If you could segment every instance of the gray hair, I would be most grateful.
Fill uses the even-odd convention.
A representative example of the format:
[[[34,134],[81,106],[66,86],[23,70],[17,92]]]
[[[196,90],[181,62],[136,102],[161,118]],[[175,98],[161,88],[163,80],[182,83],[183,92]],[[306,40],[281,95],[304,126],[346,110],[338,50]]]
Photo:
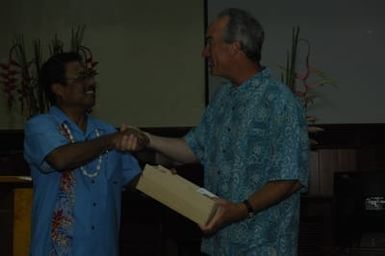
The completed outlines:
[[[242,10],[234,8],[226,9],[219,13],[218,18],[229,17],[229,20],[225,29],[223,38],[226,43],[239,42],[241,43],[242,49],[246,56],[250,59],[254,61],[259,62],[261,58],[261,51],[264,39],[264,31],[261,25],[253,16],[246,12]]]

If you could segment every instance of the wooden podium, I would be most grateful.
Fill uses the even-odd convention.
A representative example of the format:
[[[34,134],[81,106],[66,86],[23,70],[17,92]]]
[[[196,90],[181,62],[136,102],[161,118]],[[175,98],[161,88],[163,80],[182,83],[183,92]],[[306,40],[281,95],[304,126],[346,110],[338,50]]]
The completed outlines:
[[[32,186],[31,177],[25,176],[0,176],[0,185],[10,187],[13,191],[13,235],[12,240],[13,256],[24,256],[28,255],[29,251],[31,231],[31,220],[32,198]]]

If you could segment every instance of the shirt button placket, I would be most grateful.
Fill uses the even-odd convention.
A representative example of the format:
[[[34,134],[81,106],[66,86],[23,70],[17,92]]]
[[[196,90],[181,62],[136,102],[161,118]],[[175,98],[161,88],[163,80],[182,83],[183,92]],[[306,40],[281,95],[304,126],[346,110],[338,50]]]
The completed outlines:
[[[91,179],[90,183],[94,185],[96,183],[95,179]],[[95,225],[91,225],[90,229],[92,230],[90,231],[94,231],[95,229]],[[95,208],[97,204],[94,200],[92,203],[93,208],[94,206]]]

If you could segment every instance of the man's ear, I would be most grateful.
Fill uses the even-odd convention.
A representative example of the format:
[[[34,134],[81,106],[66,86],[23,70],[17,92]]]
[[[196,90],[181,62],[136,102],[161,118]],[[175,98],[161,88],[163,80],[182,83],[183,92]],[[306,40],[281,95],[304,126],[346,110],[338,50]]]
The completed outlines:
[[[52,93],[56,96],[59,97],[63,97],[64,89],[63,91],[63,86],[61,84],[57,83],[53,83],[51,86]]]
[[[242,43],[240,41],[236,41],[231,44],[232,51],[234,54],[235,55],[241,53],[243,53],[242,49],[243,47],[242,48]]]

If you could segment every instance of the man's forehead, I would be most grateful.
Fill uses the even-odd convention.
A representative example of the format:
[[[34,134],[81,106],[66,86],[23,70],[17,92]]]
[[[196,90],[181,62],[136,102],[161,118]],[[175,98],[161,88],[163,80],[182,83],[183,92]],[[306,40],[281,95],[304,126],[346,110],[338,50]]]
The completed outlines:
[[[209,26],[207,32],[207,38],[212,37],[212,34],[216,32],[217,33],[222,33],[229,19],[229,17],[228,16],[224,16],[219,18],[218,18],[213,21]]]
[[[78,61],[73,61],[75,62],[70,62],[65,65],[66,69],[66,74],[71,76],[72,77],[79,75],[79,74],[84,73],[85,69],[84,65],[83,65]]]

